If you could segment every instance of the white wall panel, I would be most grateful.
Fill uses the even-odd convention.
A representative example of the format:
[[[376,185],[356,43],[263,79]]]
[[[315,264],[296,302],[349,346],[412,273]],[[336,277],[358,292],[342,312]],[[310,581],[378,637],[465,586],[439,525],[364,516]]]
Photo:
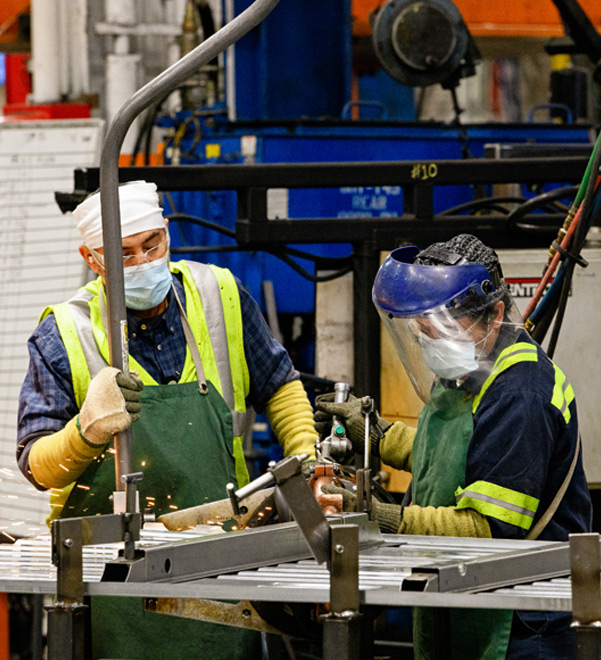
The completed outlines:
[[[37,491],[21,474],[16,463],[16,428],[19,391],[28,366],[27,341],[45,305],[67,300],[86,279],[86,270],[77,249],[81,239],[71,214],[62,215],[54,199],[55,191],[69,192],[73,190],[73,169],[98,164],[102,134],[102,122],[98,120],[22,122],[0,124],[0,218],[3,239],[0,251],[0,340],[0,532],[16,536],[27,536],[45,531],[44,520],[48,512],[48,495]]]

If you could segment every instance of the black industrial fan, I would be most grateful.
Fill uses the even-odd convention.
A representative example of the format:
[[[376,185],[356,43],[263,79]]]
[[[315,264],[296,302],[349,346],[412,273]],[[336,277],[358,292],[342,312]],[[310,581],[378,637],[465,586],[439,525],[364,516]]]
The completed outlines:
[[[401,83],[409,86],[424,87],[438,83],[444,88],[454,89],[461,79],[475,74],[475,66],[481,59],[480,53],[457,7],[449,0],[389,0],[371,14],[371,19],[375,52],[383,67],[391,76]]]

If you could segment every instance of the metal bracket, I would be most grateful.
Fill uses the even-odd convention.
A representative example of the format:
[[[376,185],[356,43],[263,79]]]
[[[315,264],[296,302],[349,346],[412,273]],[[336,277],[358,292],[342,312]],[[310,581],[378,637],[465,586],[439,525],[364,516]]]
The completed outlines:
[[[239,490],[235,490],[234,484],[227,484],[227,489],[235,514],[240,511],[239,504],[243,499],[257,490],[265,487],[275,482],[291,511],[317,562],[322,563],[329,561],[329,525],[306,480],[302,473],[302,464],[309,454],[299,456],[289,456],[280,461],[268,470],[268,472]]]
[[[360,628],[361,620],[359,596],[359,533],[357,525],[331,525],[330,530],[330,613],[321,618],[323,625],[323,654],[324,660],[346,659],[351,660],[358,660],[360,656]]]
[[[576,637],[576,660],[585,660],[601,657],[601,557],[599,541],[599,534],[595,533],[588,534],[571,534],[569,538],[571,576],[572,584],[572,608],[573,620],[572,624]]]

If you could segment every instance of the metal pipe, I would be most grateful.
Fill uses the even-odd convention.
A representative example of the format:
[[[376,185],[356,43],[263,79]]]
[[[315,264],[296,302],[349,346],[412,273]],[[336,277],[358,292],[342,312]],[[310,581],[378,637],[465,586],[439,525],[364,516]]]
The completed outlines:
[[[89,76],[89,53],[87,27],[88,9],[86,0],[70,1],[69,8],[69,43],[70,81],[70,94],[72,98],[77,99],[90,93]]]
[[[278,4],[279,0],[256,0],[251,6],[188,54],[144,86],[129,99],[118,112],[110,125],[102,151],[100,167],[100,194],[102,214],[104,255],[106,274],[109,349],[111,366],[124,370],[128,370],[129,358],[122,255],[122,243],[118,186],[119,182],[118,167],[120,151],[127,131],[135,118],[144,110],[181,84],[198,70],[261,22]],[[121,491],[125,486],[121,481],[122,475],[132,472],[131,443],[131,428],[115,436],[115,455],[116,489]]]
[[[32,63],[32,79],[33,86],[32,101],[37,104],[57,102],[60,98],[60,64],[59,55],[60,39],[58,17],[58,6],[56,0],[32,0],[31,7]]]

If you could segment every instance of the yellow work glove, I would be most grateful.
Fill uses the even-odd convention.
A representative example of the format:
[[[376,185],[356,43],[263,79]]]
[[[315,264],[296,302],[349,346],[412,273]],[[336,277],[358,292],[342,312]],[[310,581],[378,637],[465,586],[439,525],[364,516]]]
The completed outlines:
[[[398,533],[403,517],[403,513],[404,507],[394,504],[383,503],[372,497],[371,504],[370,519],[377,522],[381,532],[386,533]],[[329,484],[325,484],[322,488],[323,493],[342,495],[343,511],[353,512],[356,511],[356,496],[347,489]]]
[[[102,446],[108,443],[115,434],[125,430],[138,418],[141,410],[140,393],[143,387],[142,381],[133,373],[126,374],[113,367],[104,367],[92,380],[79,414],[79,425],[81,434],[85,441],[94,446]]]
[[[353,446],[355,453],[363,454],[365,441],[365,416],[362,412],[362,404],[360,399],[350,395],[348,401],[341,403],[333,401],[337,393],[331,392],[317,397],[315,403],[314,425],[321,438],[327,437],[330,433],[332,425],[332,417],[335,416],[339,418],[344,426]],[[374,412],[371,417],[372,421],[370,430],[371,446],[371,452],[373,456],[379,456],[380,440],[392,424]]]
[[[403,422],[397,421],[389,427],[379,444],[379,450],[381,461],[385,464],[396,469],[412,472],[412,454],[413,444],[416,433],[416,428],[407,425]]]
[[[438,507],[409,506],[404,508],[404,513],[400,527],[398,531],[403,534],[488,538],[492,537],[490,526],[486,517],[472,509],[457,510],[454,506]]]

